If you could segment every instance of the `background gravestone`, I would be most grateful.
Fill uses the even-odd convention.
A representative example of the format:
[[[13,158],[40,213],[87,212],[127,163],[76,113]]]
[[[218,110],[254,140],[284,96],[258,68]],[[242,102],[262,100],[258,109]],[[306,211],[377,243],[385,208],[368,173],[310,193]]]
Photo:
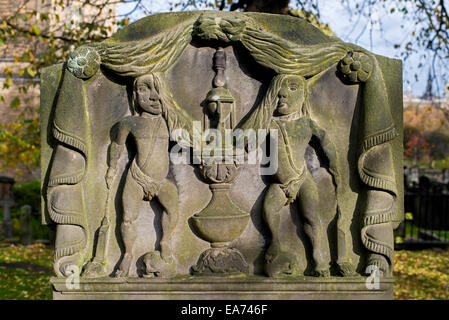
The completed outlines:
[[[3,221],[2,225],[3,229],[3,234],[6,239],[8,239],[12,238],[13,234],[13,224],[11,218],[11,208],[15,206],[16,204],[14,200],[8,195],[6,195],[1,201],[0,199],[0,204],[3,208]]]
[[[30,205],[25,205],[21,207],[20,224],[20,243],[24,245],[28,245],[32,243],[33,238],[32,233],[32,217],[31,213],[32,209]]]
[[[0,205],[3,209],[3,220],[1,228],[2,228],[2,238],[12,238],[13,232],[13,225],[11,219],[11,208],[16,205],[14,201],[14,196],[12,191],[15,180],[9,177],[1,176],[0,179]]]
[[[45,69],[41,81],[42,169],[44,223],[56,223],[54,298],[121,298],[192,299],[235,298],[297,299],[302,298],[392,298],[393,232],[403,217],[402,124],[402,95],[401,62],[372,54],[364,49],[326,35],[302,19],[268,14],[212,12],[162,13],[147,17],[119,31],[109,40],[77,48],[66,63]],[[261,138],[258,143],[270,156],[270,164],[237,161],[239,152],[255,152],[236,129],[259,130]],[[202,135],[208,131],[234,134],[236,144],[218,144],[211,154],[204,151],[213,143]],[[65,280],[74,270],[81,272],[80,290],[70,291],[65,286]],[[381,286],[375,291],[366,286],[367,274],[378,276],[382,272]],[[185,164],[169,159],[169,149],[180,155],[190,154]],[[279,162],[273,171],[269,171],[275,153]]]

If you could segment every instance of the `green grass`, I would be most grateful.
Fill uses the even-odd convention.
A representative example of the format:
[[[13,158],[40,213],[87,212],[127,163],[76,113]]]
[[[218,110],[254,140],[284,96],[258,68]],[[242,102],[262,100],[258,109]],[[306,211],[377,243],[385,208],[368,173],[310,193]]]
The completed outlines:
[[[431,300],[436,299],[445,300],[449,300],[449,249],[437,251],[430,249],[419,251],[397,251],[395,254],[395,267],[394,271],[395,281],[394,298],[400,300]]]
[[[446,240],[449,241],[449,231],[439,230],[438,231],[434,230],[428,230],[423,228],[419,228],[411,219],[407,219],[407,215],[411,215],[411,213],[406,213],[406,221],[403,222],[403,227],[405,228],[405,232],[398,232],[398,236],[402,239],[398,241],[395,242],[399,243],[403,242],[405,240],[414,239],[416,240],[420,238],[420,236],[419,231],[423,231],[428,232],[436,236]]]
[[[0,266],[0,300],[21,299],[27,300],[46,299],[52,299],[52,293],[49,280],[52,275],[53,250],[49,249],[42,245],[20,246],[0,246],[0,265],[8,264],[8,267]],[[449,300],[449,249],[437,251],[429,249],[420,251],[396,251],[395,256],[395,281],[394,298],[399,300],[412,299],[421,300],[425,299],[429,300],[436,299]],[[10,267],[19,262],[33,270]]]
[[[40,244],[25,246],[0,246],[0,300],[29,300],[52,299],[52,294],[51,286],[49,281],[52,274],[53,251]],[[17,262],[26,262],[23,268],[17,267]]]

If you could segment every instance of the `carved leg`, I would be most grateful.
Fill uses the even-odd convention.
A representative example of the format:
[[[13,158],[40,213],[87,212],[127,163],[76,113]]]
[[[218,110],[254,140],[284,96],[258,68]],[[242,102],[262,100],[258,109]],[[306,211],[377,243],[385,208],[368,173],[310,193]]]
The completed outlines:
[[[171,182],[167,180],[165,184],[161,188],[157,197],[164,210],[162,218],[162,237],[160,245],[161,247],[161,254],[162,258],[166,261],[172,260],[172,250],[170,242],[173,232],[177,224],[178,218],[178,191],[176,185]]]
[[[319,208],[319,201],[317,185],[313,180],[310,174],[307,174],[306,178],[299,190],[298,197],[299,204],[304,217],[304,231],[311,241],[312,249],[312,254],[315,265],[315,275],[321,277],[325,277],[330,275],[329,268],[329,264],[325,257],[325,252],[323,246],[323,238],[325,234],[322,226]]]
[[[347,243],[349,238],[348,231],[346,227],[346,222],[342,213],[340,209],[339,205],[337,205],[337,237],[338,257],[337,262],[338,270],[341,276],[347,277],[356,276],[357,274],[349,256],[348,253]]]
[[[265,256],[266,263],[265,270],[268,276],[273,277],[289,275],[296,275],[297,271],[297,262],[295,257],[287,252],[282,252],[279,234],[280,220],[280,211],[285,205],[287,201],[285,194],[280,187],[279,184],[271,184],[264,198],[264,218],[271,232],[272,236],[271,244],[267,250]]]
[[[125,253],[119,268],[117,271],[116,276],[120,277],[124,277],[128,276],[129,271],[133,256],[131,255],[136,237],[136,226],[135,222],[138,217],[138,211],[137,204],[143,200],[144,194],[142,189],[133,179],[130,174],[128,174],[123,191],[123,221],[121,225],[121,232],[125,248]]]
[[[265,255],[266,261],[269,262],[276,258],[280,251],[279,229],[280,221],[280,211],[285,205],[287,199],[284,193],[278,184],[271,184],[265,196],[263,205],[264,213],[264,218],[270,230],[272,236],[271,243]]]

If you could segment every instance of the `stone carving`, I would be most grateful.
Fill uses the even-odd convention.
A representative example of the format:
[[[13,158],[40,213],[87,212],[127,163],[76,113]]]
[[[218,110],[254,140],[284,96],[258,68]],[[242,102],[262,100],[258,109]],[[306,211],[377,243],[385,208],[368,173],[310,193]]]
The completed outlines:
[[[145,263],[152,274],[163,276],[174,276],[176,272],[175,261],[172,252],[170,240],[178,219],[178,197],[176,184],[167,179],[169,168],[168,144],[169,140],[169,126],[166,121],[169,112],[175,114],[176,104],[169,95],[168,88],[162,74],[156,73],[139,77],[134,81],[133,90],[133,97],[137,115],[126,117],[117,124],[115,137],[110,147],[110,162],[106,177],[106,183],[109,190],[116,174],[117,163],[124,149],[126,140],[129,135],[133,137],[137,146],[137,152],[129,168],[125,183],[122,197],[123,207],[123,221],[121,225],[121,232],[125,247],[125,252],[121,263],[116,275],[125,278],[129,272],[130,265],[133,258],[132,252],[136,236],[136,222],[138,217],[136,203],[143,200],[150,201],[155,197],[163,207],[162,226],[162,238],[160,242],[161,249],[160,253],[148,255]],[[154,269],[159,267],[171,271],[159,270]]]
[[[144,263],[145,267],[145,272],[142,277],[149,278],[157,277],[170,278],[176,276],[176,265],[173,257],[163,258],[158,250],[153,252],[148,252],[143,258]]]
[[[164,208],[164,215],[162,219],[163,236],[160,244],[161,248],[161,256],[165,262],[173,259],[169,240],[177,223],[178,205],[177,188],[172,182],[166,179],[169,167],[168,145],[169,135],[167,126],[162,116],[163,111],[162,102],[156,87],[161,87],[156,84],[159,80],[154,74],[137,78],[134,84],[134,90],[136,105],[140,112],[140,116],[131,116],[119,122],[117,135],[111,146],[110,157],[110,164],[105,181],[110,185],[115,174],[118,159],[124,146],[128,135],[132,135],[136,141],[137,147],[137,153],[129,169],[123,192],[123,221],[121,227],[122,236],[126,250],[118,272],[119,276],[127,276],[132,258],[132,251],[136,235],[136,212],[135,203],[142,200],[150,201],[156,197]]]
[[[365,82],[369,79],[373,68],[373,65],[369,56],[363,53],[359,52],[349,52],[346,57],[341,60],[338,65],[339,70],[342,74],[342,78],[352,83]]]
[[[229,282],[233,275],[255,275],[273,278],[302,276],[309,265],[314,276],[339,278],[342,284],[348,276],[358,277],[379,269],[388,280],[392,276],[393,232],[402,219],[401,115],[400,64],[359,47],[325,35],[300,19],[251,13],[186,12],[150,16],[120,31],[108,41],[83,45],[73,52],[66,65],[53,67],[43,73],[42,92],[44,222],[57,224],[55,267],[56,277],[65,278],[73,265],[82,270],[82,282],[94,281],[99,277],[119,276],[113,281],[140,275],[146,279],[193,275],[219,276]],[[249,155],[265,148],[268,155],[276,152],[277,168],[267,176],[261,173],[264,162],[248,163]],[[256,149],[246,140],[251,129],[258,138]],[[185,156],[185,163],[174,163],[173,154]],[[228,139],[216,139],[211,136],[232,137]]]
[[[98,53],[94,50],[88,47],[81,47],[80,49],[72,53],[69,58],[67,64],[67,69],[74,74],[77,78],[87,79],[91,77],[98,71],[100,64],[100,57]]]
[[[288,275],[297,274],[296,259],[291,253],[283,251],[280,239],[280,213],[282,208],[298,200],[298,205],[304,217],[304,230],[311,243],[314,268],[313,274],[320,277],[326,277],[330,275],[329,262],[325,260],[323,252],[323,242],[326,238],[324,228],[322,224],[323,215],[319,208],[320,201],[317,186],[305,162],[305,156],[306,150],[313,136],[317,137],[326,156],[329,161],[329,167],[336,189],[339,185],[340,176],[337,169],[337,155],[335,147],[329,135],[311,117],[308,96],[308,84],[304,77],[293,75],[278,75],[272,81],[266,97],[271,97],[271,103],[262,104],[248,121],[254,123],[266,123],[269,128],[279,132],[277,140],[273,142],[277,147],[279,165],[275,177],[275,183],[271,184],[265,196],[264,203],[264,217],[272,234],[271,244],[265,255],[266,264],[265,271],[270,276]],[[338,266],[342,275],[347,276],[354,275],[354,269],[346,256],[342,253],[338,262]],[[344,252],[346,245],[343,240],[338,239],[339,252]],[[259,117],[269,116],[270,111],[272,113],[271,120],[257,119]],[[261,109],[265,112],[257,112]],[[337,210],[340,210],[337,202]]]
[[[241,273],[248,273],[249,267],[241,253],[230,245],[231,241],[240,236],[247,226],[250,216],[233,203],[229,196],[229,189],[239,173],[239,164],[234,160],[235,151],[232,144],[226,144],[226,130],[232,130],[236,123],[235,118],[234,99],[231,93],[224,87],[226,83],[225,77],[226,55],[220,46],[214,56],[214,68],[217,72],[212,82],[215,87],[208,92],[206,97],[204,119],[204,129],[214,129],[221,138],[206,145],[206,150],[213,145],[210,151],[202,154],[202,162],[200,169],[203,176],[210,183],[209,187],[212,192],[212,199],[206,207],[192,217],[192,224],[200,236],[211,243],[211,247],[201,254],[197,263],[193,268],[193,273],[205,275],[229,275]]]
[[[279,75],[273,81],[273,89],[277,96],[277,102],[269,126],[279,132],[277,141],[279,165],[275,177],[275,183],[271,184],[265,196],[264,203],[264,217],[272,234],[271,244],[265,255],[266,261],[266,271],[269,276],[276,276],[280,274],[296,274],[296,260],[292,255],[282,251],[279,235],[280,209],[285,206],[297,200],[304,217],[304,229],[312,244],[313,258],[315,266],[314,271],[317,276],[329,276],[329,263],[324,260],[323,249],[324,232],[318,207],[319,202],[317,186],[307,168],[304,158],[307,146],[313,135],[319,137],[323,148],[330,161],[330,170],[337,181],[338,175],[336,168],[336,152],[333,144],[323,129],[318,126],[310,117],[306,80],[302,77],[293,75]]]

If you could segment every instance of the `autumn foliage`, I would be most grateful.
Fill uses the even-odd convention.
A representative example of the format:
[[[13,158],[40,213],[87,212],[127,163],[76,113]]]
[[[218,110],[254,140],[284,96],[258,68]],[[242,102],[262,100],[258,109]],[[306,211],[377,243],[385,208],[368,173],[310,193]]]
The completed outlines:
[[[446,118],[445,112],[435,105],[427,104],[423,105],[416,104],[406,106],[404,110],[404,156],[405,160],[428,162],[435,160],[443,160],[449,156],[449,124]]]

